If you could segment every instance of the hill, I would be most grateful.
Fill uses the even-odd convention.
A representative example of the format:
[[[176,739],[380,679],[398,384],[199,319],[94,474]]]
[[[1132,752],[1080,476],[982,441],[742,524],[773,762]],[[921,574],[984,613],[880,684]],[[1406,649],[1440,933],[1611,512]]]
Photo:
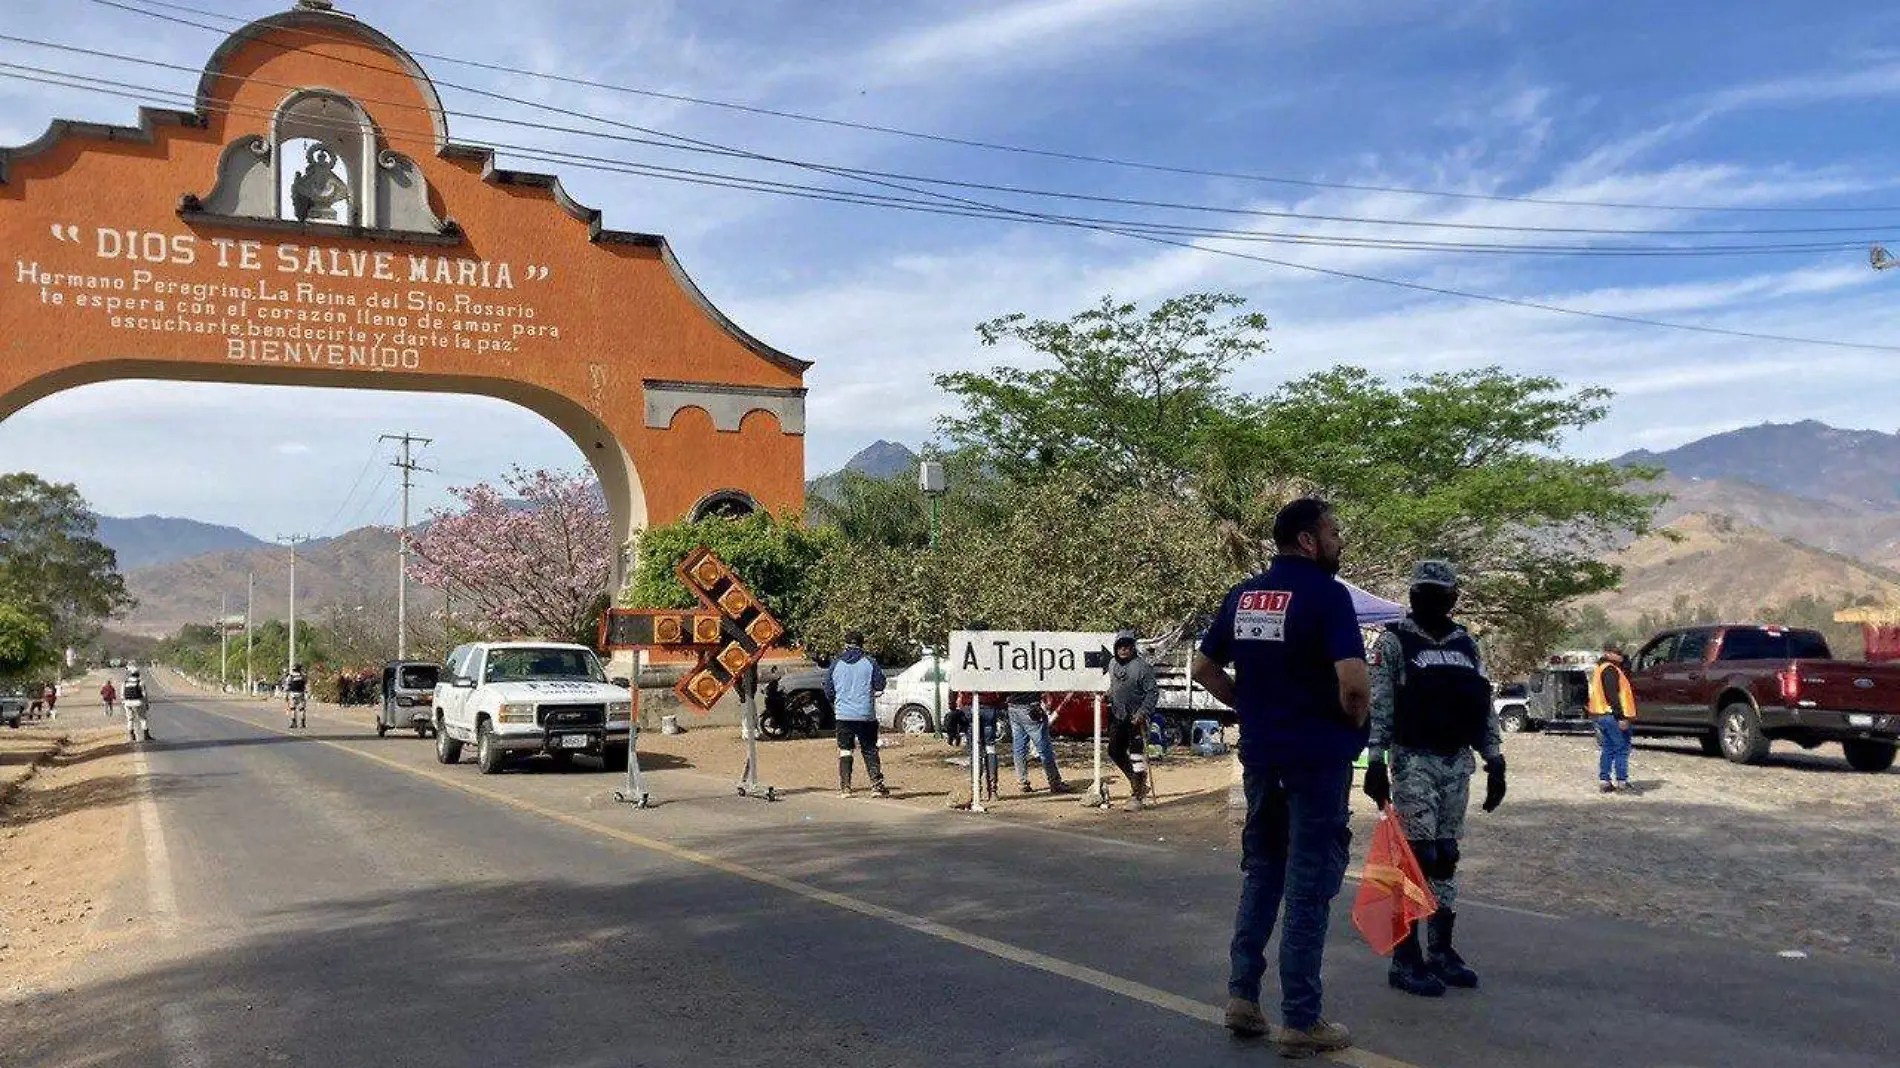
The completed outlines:
[[[254,549],[266,546],[266,542],[238,528],[200,522],[190,519],[152,515],[133,517],[100,516],[95,516],[98,539],[116,553],[120,570],[126,572],[214,552]]]
[[[840,471],[826,474],[809,481],[806,488],[808,497],[834,498],[843,479],[843,472],[852,472],[876,479],[884,479],[907,476],[915,470],[919,458],[915,452],[905,445],[880,439],[856,453]]]
[[[1810,420],[1791,424],[1764,424],[1713,435],[1665,452],[1636,451],[1619,458],[1616,463],[1661,466],[1677,479],[1745,483],[1789,496],[1820,501],[1861,512],[1900,514],[1900,435],[1868,430],[1845,430]]]
[[[1805,598],[1833,607],[1863,601],[1900,604],[1900,573],[1841,553],[1830,552],[1778,535],[1730,515],[1696,512],[1678,517],[1665,526],[1675,539],[1657,533],[1639,540],[1609,557],[1625,571],[1622,590],[1588,599],[1583,604],[1601,609],[1612,622],[1628,625],[1645,616],[1664,618],[1684,605],[1708,608],[1731,621],[1761,618]]]
[[[284,546],[269,546],[259,549],[215,552],[126,572],[127,587],[140,604],[130,615],[114,624],[117,629],[136,635],[165,636],[188,622],[206,622],[218,615],[221,593],[231,614],[244,612],[247,577],[254,574],[257,591],[252,613],[255,619],[284,618],[288,607],[289,550]],[[331,539],[309,542],[299,546],[297,572],[299,612],[314,616],[334,606],[353,611],[356,605],[384,605],[393,602],[397,565],[395,532],[386,528],[362,528]],[[412,613],[431,613],[441,610],[442,594],[411,584],[409,592]]]

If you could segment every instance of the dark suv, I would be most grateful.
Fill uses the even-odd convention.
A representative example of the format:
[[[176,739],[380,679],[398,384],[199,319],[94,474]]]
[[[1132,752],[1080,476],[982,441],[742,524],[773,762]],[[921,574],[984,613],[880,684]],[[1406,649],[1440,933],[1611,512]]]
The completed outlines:
[[[30,703],[25,691],[17,686],[0,686],[0,720],[8,728],[18,728]]]

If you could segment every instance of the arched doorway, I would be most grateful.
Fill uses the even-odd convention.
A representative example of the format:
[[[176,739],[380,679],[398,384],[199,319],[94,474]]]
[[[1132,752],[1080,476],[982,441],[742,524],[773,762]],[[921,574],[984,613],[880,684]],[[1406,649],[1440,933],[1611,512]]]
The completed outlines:
[[[33,144],[0,151],[0,232],[15,260],[0,283],[0,418],[52,392],[119,377],[453,392],[501,397],[541,414],[572,438],[598,474],[623,548],[644,524],[690,517],[707,501],[795,511],[803,505],[804,362],[763,344],[720,314],[688,279],[663,237],[604,229],[599,212],[572,201],[554,176],[497,169],[490,152],[451,143],[437,91],[412,56],[379,32],[322,4],[306,3],[238,30],[209,58],[194,111],[142,110],[137,128],[56,122]]]

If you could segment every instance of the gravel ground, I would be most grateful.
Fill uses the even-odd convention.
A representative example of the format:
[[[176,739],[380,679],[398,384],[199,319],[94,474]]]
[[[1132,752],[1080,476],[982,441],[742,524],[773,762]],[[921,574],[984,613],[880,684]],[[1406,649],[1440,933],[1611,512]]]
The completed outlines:
[[[125,918],[107,915],[109,891],[125,870],[136,783],[130,751],[118,728],[107,725],[95,694],[90,701],[62,700],[58,727],[7,733],[5,750],[52,747],[55,751],[0,809],[0,1005],[54,982],[94,952],[134,932]]]
[[[1874,776],[1850,771],[1833,745],[1809,753],[1778,743],[1768,766],[1744,767],[1701,755],[1693,742],[1639,742],[1631,761],[1634,792],[1606,796],[1596,792],[1594,741],[1586,736],[1512,735],[1506,743],[1511,770],[1509,799],[1495,815],[1470,810],[1461,875],[1470,898],[1560,914],[1599,914],[1751,941],[1769,950],[1827,950],[1893,961],[1900,952],[1900,852],[1893,843],[1900,820],[1900,771]],[[1103,813],[1040,790],[1019,796],[1007,753],[1002,773],[1003,797],[991,807],[991,818],[1016,819],[1200,850],[1234,850],[1237,833],[1227,802],[1234,769],[1229,759],[1176,754],[1154,765],[1162,803],[1138,814],[1121,810],[1127,792],[1110,768],[1117,809]],[[939,739],[886,736],[885,767],[899,803],[942,809],[968,787],[968,770]],[[642,733],[640,748],[666,764],[737,777],[744,753],[735,728],[704,728],[678,736]],[[836,748],[831,738],[761,743],[762,778],[784,790],[836,788]],[[1090,781],[1088,743],[1058,743],[1058,756],[1068,780],[1080,787]],[[1353,820],[1358,851],[1371,839],[1371,804],[1356,796]]]
[[[1491,816],[1472,811],[1462,872],[1473,896],[1549,911],[1606,913],[1647,923],[1686,927],[1709,935],[1745,939],[1771,950],[1822,949],[1893,961],[1900,952],[1900,853],[1893,845],[1900,821],[1900,772],[1872,775],[1851,771],[1833,745],[1808,752],[1778,742],[1766,766],[1746,767],[1701,755],[1694,742],[1639,741],[1631,759],[1633,794],[1596,794],[1594,741],[1586,737],[1525,735],[1507,741],[1512,790],[1504,807]]]

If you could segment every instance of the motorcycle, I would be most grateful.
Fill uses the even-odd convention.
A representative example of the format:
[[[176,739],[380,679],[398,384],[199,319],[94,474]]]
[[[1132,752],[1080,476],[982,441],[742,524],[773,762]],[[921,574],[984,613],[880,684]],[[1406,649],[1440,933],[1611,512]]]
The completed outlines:
[[[817,735],[821,729],[824,706],[822,699],[814,692],[807,690],[796,691],[789,699],[781,690],[779,678],[766,681],[759,717],[759,732],[762,739],[781,740],[796,733],[811,736]]]

